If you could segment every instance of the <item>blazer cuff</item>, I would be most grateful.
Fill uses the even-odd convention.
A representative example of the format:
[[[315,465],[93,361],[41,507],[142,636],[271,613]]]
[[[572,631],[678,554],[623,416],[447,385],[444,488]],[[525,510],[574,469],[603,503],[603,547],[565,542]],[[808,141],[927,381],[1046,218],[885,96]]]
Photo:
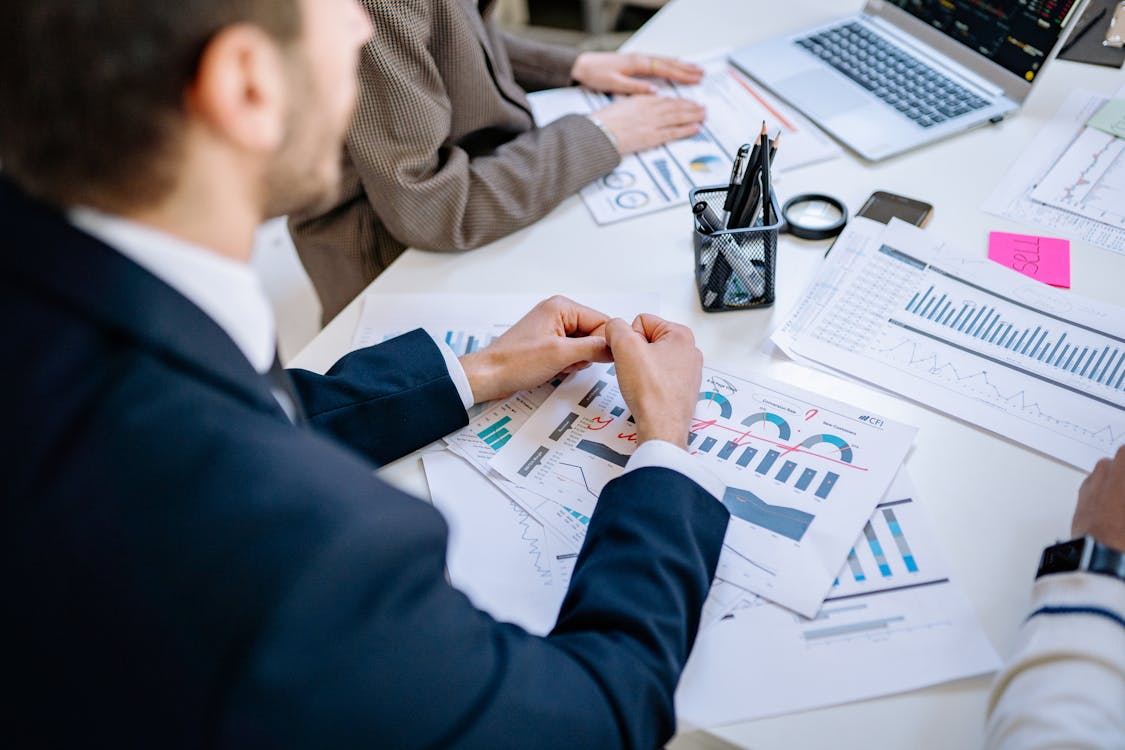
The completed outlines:
[[[450,377],[467,412],[475,404],[474,398],[469,380],[456,354],[440,335],[429,329],[424,329],[438,348],[445,362]]]

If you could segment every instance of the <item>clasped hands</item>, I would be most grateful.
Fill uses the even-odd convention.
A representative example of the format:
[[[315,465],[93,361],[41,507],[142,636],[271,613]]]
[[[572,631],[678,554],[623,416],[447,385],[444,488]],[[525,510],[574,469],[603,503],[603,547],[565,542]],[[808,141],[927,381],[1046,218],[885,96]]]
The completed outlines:
[[[579,370],[594,362],[615,362],[620,391],[636,422],[638,444],[655,439],[685,447],[701,383],[702,357],[688,328],[646,313],[637,317],[631,324],[620,318],[613,318],[557,295],[538,304],[515,325],[486,348],[460,357],[476,402],[489,401],[543,384],[559,373]]]
[[[596,113],[597,118],[616,138],[619,152],[624,155],[653,148],[666,142],[692,136],[699,132],[706,113],[704,107],[687,99],[656,96],[656,88],[649,79],[658,78],[689,85],[702,81],[703,70],[696,65],[672,58],[632,53],[607,53],[587,52],[579,55],[571,71],[572,79],[589,88],[610,94],[631,95],[614,102]]]

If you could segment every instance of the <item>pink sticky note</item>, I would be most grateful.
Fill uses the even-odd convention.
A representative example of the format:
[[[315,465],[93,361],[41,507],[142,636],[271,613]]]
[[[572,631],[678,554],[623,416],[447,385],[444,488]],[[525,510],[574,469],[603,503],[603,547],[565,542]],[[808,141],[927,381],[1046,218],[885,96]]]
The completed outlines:
[[[1039,281],[1057,287],[1070,288],[1070,248],[1069,241],[1064,239],[997,232],[990,232],[988,257],[994,261]]]

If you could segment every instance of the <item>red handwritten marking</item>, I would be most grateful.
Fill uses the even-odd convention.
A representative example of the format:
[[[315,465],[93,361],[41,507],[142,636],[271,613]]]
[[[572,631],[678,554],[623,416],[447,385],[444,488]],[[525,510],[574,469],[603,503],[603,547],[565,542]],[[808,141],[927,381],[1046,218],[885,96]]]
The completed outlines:
[[[615,420],[611,419],[606,420],[596,416],[592,419],[600,425],[595,428],[592,424],[587,426],[587,429],[591,431],[598,431],[604,429]]]
[[[627,435],[622,433],[619,433],[617,438],[626,440],[630,442],[637,442],[637,433],[632,433]]]

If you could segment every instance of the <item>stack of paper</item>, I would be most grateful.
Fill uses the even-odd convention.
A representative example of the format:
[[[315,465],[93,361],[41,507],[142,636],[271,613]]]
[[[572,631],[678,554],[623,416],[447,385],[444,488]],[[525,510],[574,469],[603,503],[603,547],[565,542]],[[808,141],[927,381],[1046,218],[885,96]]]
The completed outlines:
[[[999,664],[962,594],[951,582],[938,545],[900,469],[915,431],[880,415],[777,382],[706,368],[690,439],[691,455],[724,480],[723,502],[733,513],[715,584],[705,606],[700,638],[677,697],[681,717],[695,725],[708,726],[891,693],[994,670]],[[492,615],[542,635],[552,629],[602,487],[622,472],[636,446],[635,424],[618,388],[614,367],[602,364],[486,407],[465,429],[445,439],[447,450],[422,456],[433,500],[450,522],[449,572],[452,582]],[[384,336],[375,318],[367,317],[356,340],[380,340]]]

